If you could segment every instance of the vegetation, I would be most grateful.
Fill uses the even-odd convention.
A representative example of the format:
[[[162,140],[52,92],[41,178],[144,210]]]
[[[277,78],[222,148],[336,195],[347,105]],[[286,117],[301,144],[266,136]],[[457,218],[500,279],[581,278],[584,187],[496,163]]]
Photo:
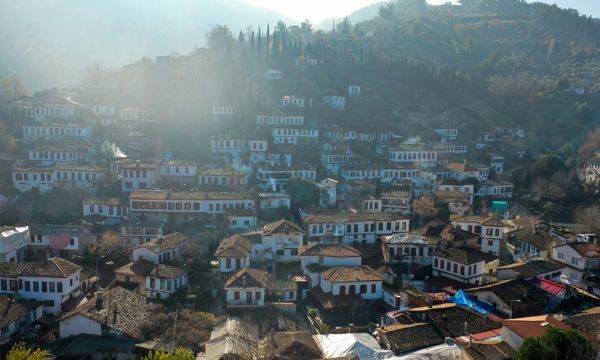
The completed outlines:
[[[22,342],[21,342],[14,345],[8,353],[6,360],[45,360],[47,356],[47,350],[42,350],[38,348],[34,350],[28,347]]]
[[[302,178],[291,178],[286,185],[286,192],[291,196],[292,204],[292,209],[304,208],[313,205],[317,205],[319,200],[319,189],[315,183],[309,180]]]
[[[538,338],[534,337],[527,338],[519,349],[516,355],[516,360],[538,360],[561,359],[573,359],[590,360],[596,358],[596,351],[588,340],[578,332],[572,329],[566,330],[562,330],[552,327],[547,330],[543,336]]]
[[[194,360],[194,353],[191,351],[183,348],[179,348],[173,353],[164,352],[158,351],[152,351],[146,356],[141,359],[145,360]]]

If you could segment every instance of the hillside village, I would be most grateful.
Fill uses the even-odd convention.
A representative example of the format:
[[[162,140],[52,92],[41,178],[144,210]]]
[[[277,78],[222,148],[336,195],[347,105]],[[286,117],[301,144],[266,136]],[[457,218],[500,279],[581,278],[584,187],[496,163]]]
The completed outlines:
[[[566,222],[559,214],[567,205],[543,194],[536,197],[518,176],[538,155],[527,127],[498,124],[461,125],[460,119],[437,120],[436,126],[414,126],[360,116],[380,101],[372,84],[351,76],[336,79],[335,87],[299,93],[295,84],[318,76],[329,60],[306,50],[295,55],[253,66],[261,70],[237,81],[250,96],[216,96],[196,121],[178,129],[182,138],[168,138],[170,115],[126,97],[89,96],[90,87],[51,89],[1,103],[11,113],[11,131],[18,134],[13,151],[2,152],[0,203],[6,211],[0,231],[0,355],[20,340],[45,349],[58,359],[137,359],[154,350],[173,352],[181,346],[192,351],[197,359],[415,359],[419,358],[512,359],[526,339],[541,336],[550,329],[574,329],[590,341],[600,357],[600,247],[598,213]],[[201,50],[188,55],[164,56],[123,66],[124,86],[138,86],[143,73],[184,76],[206,70],[213,59]],[[580,198],[597,203],[600,180],[600,151],[579,163],[569,191],[581,184]],[[597,102],[597,89],[570,87],[553,95]],[[539,193],[556,191],[548,184]]]

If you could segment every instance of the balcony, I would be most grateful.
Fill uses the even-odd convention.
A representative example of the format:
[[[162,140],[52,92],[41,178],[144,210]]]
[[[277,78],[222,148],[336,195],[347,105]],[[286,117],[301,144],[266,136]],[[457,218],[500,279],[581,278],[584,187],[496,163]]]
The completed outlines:
[[[253,300],[249,302],[244,300],[227,300],[226,305],[228,307],[245,308],[249,308],[256,307],[260,306],[258,300]]]

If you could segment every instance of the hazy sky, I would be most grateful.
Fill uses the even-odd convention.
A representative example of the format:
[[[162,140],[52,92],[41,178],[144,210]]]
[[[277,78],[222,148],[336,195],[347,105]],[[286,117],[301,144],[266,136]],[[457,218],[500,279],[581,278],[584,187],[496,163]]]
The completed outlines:
[[[300,21],[308,18],[313,24],[328,18],[337,17],[342,17],[366,5],[382,1],[383,0],[244,0],[250,3],[262,6],[279,12],[289,17]],[[600,17],[600,0],[540,0],[549,3],[557,3],[563,7],[572,7],[587,15],[592,15],[596,17]],[[429,3],[436,4],[447,2],[448,0],[427,0]]]

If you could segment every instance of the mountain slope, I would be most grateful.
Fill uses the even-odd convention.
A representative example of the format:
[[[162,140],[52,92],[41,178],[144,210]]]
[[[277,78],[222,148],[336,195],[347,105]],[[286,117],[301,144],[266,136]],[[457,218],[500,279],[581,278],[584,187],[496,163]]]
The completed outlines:
[[[174,52],[187,53],[197,46],[203,45],[206,33],[216,24],[224,24],[229,26],[234,35],[251,25],[255,28],[281,20],[294,23],[282,15],[273,11],[247,4],[242,0],[201,0],[95,0],[91,1],[69,0],[18,0],[20,1],[0,1],[0,78],[16,75],[20,77],[28,89],[34,90],[49,87],[67,85],[80,80],[87,65],[96,62],[109,67],[118,67],[144,56],[154,56]]]
[[[359,22],[369,20],[377,16],[379,7],[389,2],[390,1],[383,1],[373,4],[369,5],[356,10],[347,16],[352,24],[355,24]],[[344,17],[340,17],[338,18],[332,18],[326,19],[322,21],[315,25],[315,29],[321,29],[327,31],[332,29],[333,20],[337,24],[343,21]]]

